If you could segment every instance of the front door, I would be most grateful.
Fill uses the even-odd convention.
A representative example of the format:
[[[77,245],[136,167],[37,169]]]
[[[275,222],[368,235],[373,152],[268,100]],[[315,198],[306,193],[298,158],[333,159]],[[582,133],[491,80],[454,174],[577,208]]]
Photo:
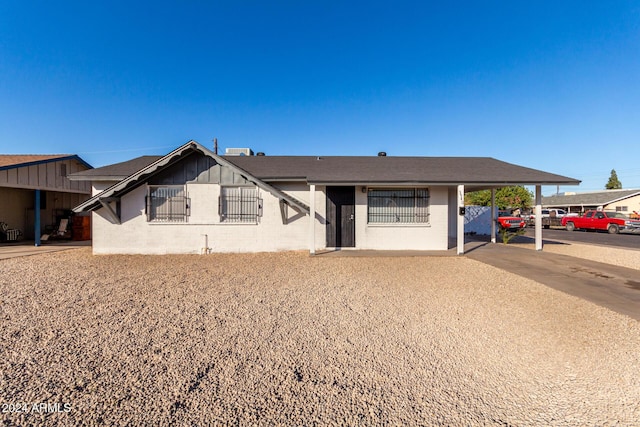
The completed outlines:
[[[327,219],[326,229],[327,247],[355,247],[355,187],[351,186],[345,187],[327,187],[326,219]]]

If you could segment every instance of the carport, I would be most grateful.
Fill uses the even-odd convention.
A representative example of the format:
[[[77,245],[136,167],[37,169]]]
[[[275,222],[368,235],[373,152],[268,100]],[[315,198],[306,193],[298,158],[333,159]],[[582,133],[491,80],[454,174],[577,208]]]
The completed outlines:
[[[41,235],[46,230],[54,230],[59,224],[61,218],[68,217],[73,207],[90,197],[91,187],[89,182],[71,182],[66,175],[93,168],[77,155],[62,155],[0,155],[0,222],[5,223],[7,229],[13,231],[5,234],[8,240],[14,240],[20,233],[26,239],[35,241],[36,246],[41,245]]]
[[[492,178],[497,178],[496,180],[490,179],[484,182],[471,182],[457,186],[457,205],[459,213],[457,221],[457,254],[464,254],[464,215],[462,214],[464,206],[464,193],[469,192],[491,189],[491,219],[496,218],[495,193],[497,189],[512,186],[531,186],[535,187],[534,211],[537,219],[542,217],[542,186],[577,185],[582,181],[527,168],[519,167],[517,168],[505,168],[505,170],[496,170],[492,172]],[[535,221],[535,249],[539,251],[543,250],[542,221]],[[491,220],[491,242],[496,244],[496,222]],[[495,182],[499,180],[503,182]]]

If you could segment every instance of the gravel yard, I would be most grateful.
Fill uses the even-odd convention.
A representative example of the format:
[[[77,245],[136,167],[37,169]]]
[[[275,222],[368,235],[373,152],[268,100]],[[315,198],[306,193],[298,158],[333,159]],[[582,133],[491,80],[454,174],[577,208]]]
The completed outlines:
[[[162,256],[92,256],[89,248],[0,261],[0,320],[0,401],[4,425],[276,425],[605,425],[636,426],[640,424],[640,322],[517,276],[463,257],[352,258],[348,257],[310,257],[305,253]],[[43,403],[61,411],[50,413],[34,405]]]

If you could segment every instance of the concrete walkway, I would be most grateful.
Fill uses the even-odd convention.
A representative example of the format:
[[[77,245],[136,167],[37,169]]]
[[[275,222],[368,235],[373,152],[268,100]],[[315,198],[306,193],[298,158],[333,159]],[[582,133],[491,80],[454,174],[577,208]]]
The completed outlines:
[[[640,321],[640,271],[565,255],[537,251],[512,245],[496,244],[478,242],[474,247],[470,247],[465,255],[469,258],[506,270],[571,295],[575,296],[636,319]]]
[[[0,260],[10,258],[34,255],[51,252],[55,252],[59,251],[91,246],[91,241],[73,241],[45,242],[40,246],[36,247],[34,241],[21,241],[23,242],[16,243],[4,244],[0,245]]]

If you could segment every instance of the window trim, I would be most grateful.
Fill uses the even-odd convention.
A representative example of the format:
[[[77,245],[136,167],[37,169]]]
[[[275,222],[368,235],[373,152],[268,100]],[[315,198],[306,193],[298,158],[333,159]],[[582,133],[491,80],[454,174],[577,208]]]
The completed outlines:
[[[260,193],[260,188],[255,185],[220,185],[220,194],[218,198],[218,212],[220,224],[229,225],[257,225],[263,215],[263,200]],[[242,194],[240,195],[239,206],[240,212],[236,214],[240,219],[230,219],[230,214],[224,212],[224,198],[229,196],[225,194],[225,191],[230,189],[250,189],[254,191],[254,195],[248,197],[254,198],[253,202],[255,203],[255,212],[244,213],[243,210],[244,204],[253,201],[251,200],[243,200]],[[248,216],[249,220],[242,220],[242,216]]]
[[[430,204],[431,191],[430,187],[373,187],[367,188],[367,226],[391,226],[414,227],[429,227],[431,224],[430,210],[431,202]],[[377,191],[385,191],[389,192],[398,191],[413,191],[413,205],[410,207],[398,207],[398,209],[411,209],[410,215],[413,215],[414,221],[400,221],[401,217],[396,214],[398,221],[381,221],[377,222],[371,221],[371,193]],[[419,190],[426,191],[426,197],[420,197]],[[427,218],[423,221],[415,221],[420,217]],[[419,205],[419,200],[427,203],[422,206]],[[422,212],[418,212],[418,209],[422,209]],[[407,214],[405,211],[404,215],[405,219]],[[393,215],[392,212],[386,215]]]

